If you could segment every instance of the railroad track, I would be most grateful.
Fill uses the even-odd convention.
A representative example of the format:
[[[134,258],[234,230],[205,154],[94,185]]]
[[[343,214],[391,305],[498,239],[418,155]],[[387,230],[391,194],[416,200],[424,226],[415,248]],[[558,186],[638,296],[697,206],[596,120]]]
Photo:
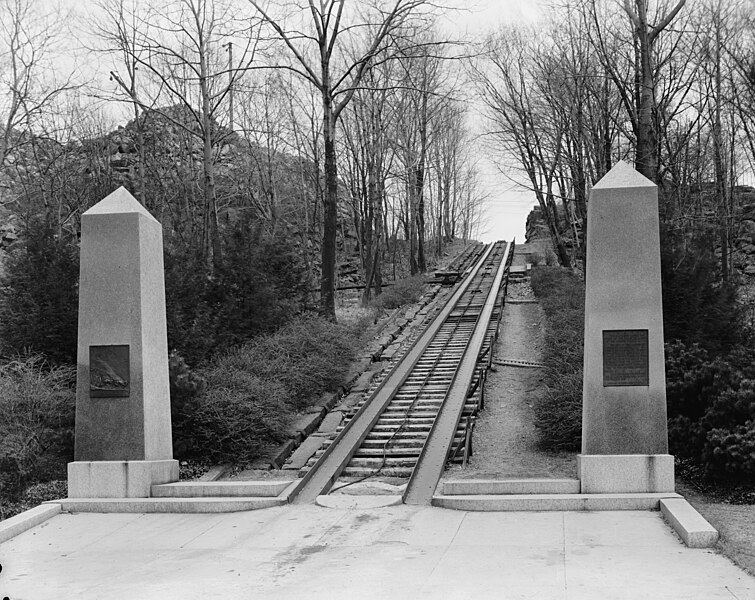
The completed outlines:
[[[506,275],[513,251],[513,245],[500,242],[477,250],[477,261],[467,269],[465,278],[452,289],[447,300],[432,318],[428,318],[384,376],[372,386],[330,443],[317,453],[300,473],[303,477],[291,496],[294,503],[313,502],[318,495],[327,493],[339,478],[369,477],[377,475],[409,478],[403,501],[416,504],[428,504],[448,459],[468,456],[475,415],[483,404],[483,384],[486,370],[490,363],[506,288]],[[468,253],[465,258],[469,262],[475,255]]]

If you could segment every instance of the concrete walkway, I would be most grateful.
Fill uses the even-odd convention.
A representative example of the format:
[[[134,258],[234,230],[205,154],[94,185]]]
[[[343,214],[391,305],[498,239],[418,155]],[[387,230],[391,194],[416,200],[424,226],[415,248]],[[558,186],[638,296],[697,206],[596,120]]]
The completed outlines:
[[[0,545],[0,596],[15,600],[58,599],[266,599],[417,599],[549,599],[755,600],[755,580],[714,551],[687,549],[656,512],[473,513],[433,508],[400,506],[368,510],[343,510],[306,506],[289,506],[249,512],[211,515],[137,514],[62,514]]]

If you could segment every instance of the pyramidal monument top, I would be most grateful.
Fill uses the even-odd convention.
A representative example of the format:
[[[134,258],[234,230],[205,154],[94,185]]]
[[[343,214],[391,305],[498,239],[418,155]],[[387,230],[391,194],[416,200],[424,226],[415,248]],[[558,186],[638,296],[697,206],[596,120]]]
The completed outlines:
[[[631,165],[623,161],[620,161],[594,185],[592,189],[615,188],[622,188],[655,187],[654,183],[634,169]]]
[[[84,215],[113,214],[120,214],[137,213],[143,215],[151,220],[156,221],[154,217],[149,212],[127,189],[121,186],[85,212]]]

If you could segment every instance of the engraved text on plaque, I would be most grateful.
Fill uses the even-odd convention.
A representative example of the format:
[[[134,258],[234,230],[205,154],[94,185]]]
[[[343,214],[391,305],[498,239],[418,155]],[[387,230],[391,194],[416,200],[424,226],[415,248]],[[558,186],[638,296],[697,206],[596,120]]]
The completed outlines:
[[[649,386],[648,334],[648,330],[644,329],[637,330],[603,330],[603,387],[624,386]]]

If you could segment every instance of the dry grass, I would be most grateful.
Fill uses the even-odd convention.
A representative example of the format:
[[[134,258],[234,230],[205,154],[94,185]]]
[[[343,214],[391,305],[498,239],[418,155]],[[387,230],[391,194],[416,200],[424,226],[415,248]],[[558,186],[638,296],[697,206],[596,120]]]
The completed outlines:
[[[689,485],[677,480],[677,491],[685,497],[719,532],[721,536],[718,545],[719,550],[730,559],[755,577],[755,505],[735,505],[721,501],[712,495],[703,493],[694,489]]]

